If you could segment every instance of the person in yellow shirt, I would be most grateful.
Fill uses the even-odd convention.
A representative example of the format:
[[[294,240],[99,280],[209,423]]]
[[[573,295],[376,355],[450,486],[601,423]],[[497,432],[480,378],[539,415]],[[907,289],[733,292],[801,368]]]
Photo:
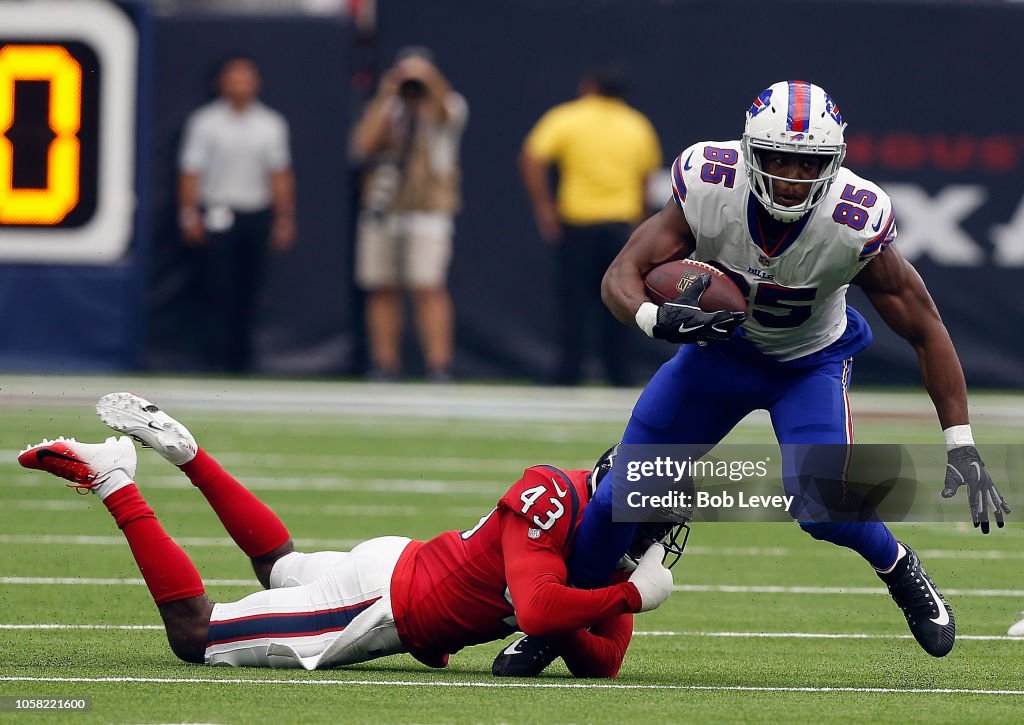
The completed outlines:
[[[580,82],[578,98],[550,109],[538,121],[525,139],[520,158],[520,169],[542,239],[556,248],[559,348],[559,360],[554,382],[565,386],[581,383],[588,352],[587,332],[598,333],[594,340],[610,383],[617,386],[631,385],[627,355],[629,340],[622,340],[622,328],[604,306],[599,295],[602,276],[637,223],[645,216],[646,177],[661,166],[662,154],[657,135],[648,118],[622,100],[626,90],[625,76],[617,67],[607,66],[589,72]],[[548,179],[552,165],[558,169],[557,198]]]

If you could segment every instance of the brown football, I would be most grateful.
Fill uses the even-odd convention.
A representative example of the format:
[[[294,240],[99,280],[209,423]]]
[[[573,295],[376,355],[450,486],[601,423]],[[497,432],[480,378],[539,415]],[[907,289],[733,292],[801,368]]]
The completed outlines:
[[[645,286],[648,297],[656,304],[660,305],[674,299],[680,295],[703,273],[709,273],[712,277],[711,283],[700,299],[700,308],[709,312],[724,310],[733,311],[747,311],[747,305],[745,297],[733,281],[720,270],[712,265],[692,260],[675,260],[660,265],[652,269],[645,277]]]

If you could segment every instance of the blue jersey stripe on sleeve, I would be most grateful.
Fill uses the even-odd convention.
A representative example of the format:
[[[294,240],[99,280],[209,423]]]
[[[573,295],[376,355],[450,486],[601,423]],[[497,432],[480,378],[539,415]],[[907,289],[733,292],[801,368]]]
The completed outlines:
[[[892,242],[895,237],[895,221],[894,214],[890,211],[890,215],[884,228],[878,235],[865,244],[860,253],[860,259],[862,260],[876,253],[880,253],[883,250]]]
[[[681,159],[681,155],[673,162],[672,173],[673,197],[678,205],[682,206],[686,199],[687,191],[685,183],[682,176]]]

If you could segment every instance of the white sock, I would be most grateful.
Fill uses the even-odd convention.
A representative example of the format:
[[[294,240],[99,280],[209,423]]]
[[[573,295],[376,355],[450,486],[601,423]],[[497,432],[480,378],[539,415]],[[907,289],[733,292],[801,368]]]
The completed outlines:
[[[107,475],[103,481],[93,486],[91,491],[103,500],[113,493],[134,482],[123,469],[115,468]]]
[[[877,569],[875,570],[882,574],[888,574],[892,572],[900,560],[906,555],[907,551],[905,547],[899,542],[897,542],[897,547],[898,549],[896,558],[892,565],[886,569]]]

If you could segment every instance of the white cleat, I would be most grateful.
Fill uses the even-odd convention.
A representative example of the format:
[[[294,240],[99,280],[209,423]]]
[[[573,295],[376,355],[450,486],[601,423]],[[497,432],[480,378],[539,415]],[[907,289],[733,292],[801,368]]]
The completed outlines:
[[[1015,637],[1024,637],[1024,619],[1022,619],[1008,629],[1008,635]],[[1020,614],[1024,615],[1024,611]]]
[[[179,466],[186,464],[194,458],[198,449],[195,439],[186,427],[140,396],[127,392],[117,392],[104,395],[96,404],[97,413],[105,424],[116,431],[129,435],[144,446],[151,448],[172,464]]]
[[[73,482],[69,486],[83,492],[90,491],[103,498],[134,481],[137,460],[134,446],[129,438],[112,436],[103,443],[91,444],[78,442],[73,438],[58,437],[54,440],[44,440],[23,450],[18,457],[19,464],[26,468],[44,471]]]

